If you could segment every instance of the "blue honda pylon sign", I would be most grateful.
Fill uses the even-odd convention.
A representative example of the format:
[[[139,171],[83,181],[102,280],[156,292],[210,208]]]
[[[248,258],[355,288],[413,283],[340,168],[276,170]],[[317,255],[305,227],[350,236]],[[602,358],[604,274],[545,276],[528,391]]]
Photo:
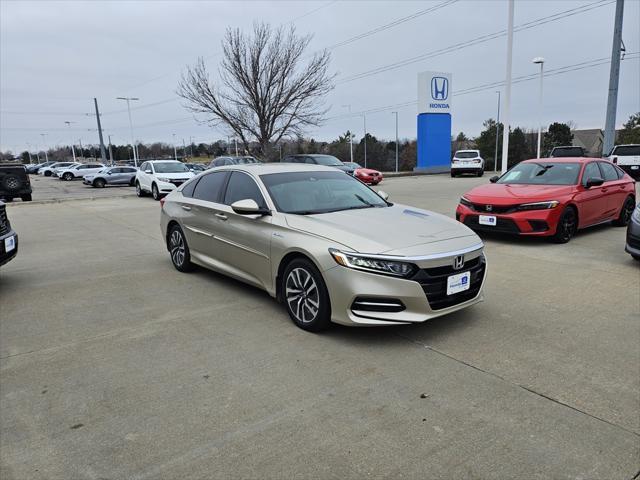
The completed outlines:
[[[417,165],[415,170],[433,173],[446,172],[450,170],[451,148],[451,74],[439,72],[423,72],[418,75],[418,106],[417,129]]]

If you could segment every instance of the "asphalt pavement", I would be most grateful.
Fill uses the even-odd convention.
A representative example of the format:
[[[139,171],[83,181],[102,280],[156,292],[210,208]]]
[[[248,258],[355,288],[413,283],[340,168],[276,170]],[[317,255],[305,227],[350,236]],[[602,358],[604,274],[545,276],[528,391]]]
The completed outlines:
[[[13,203],[7,210],[21,241],[18,257],[0,269],[0,479],[66,479],[315,478],[634,479],[640,471],[640,266],[624,250],[624,229],[604,225],[579,233],[568,245],[554,245],[543,240],[484,236],[489,267],[485,303],[420,325],[385,328],[350,328],[337,326],[319,335],[296,329],[282,306],[261,291],[204,269],[185,275],[173,269],[159,230],[159,204],[149,198],[137,199],[131,188],[121,186],[125,199],[112,188],[97,191],[112,198],[82,199],[59,203]],[[390,193],[390,200],[453,215],[460,194],[487,179],[428,176],[389,179],[377,188]]]

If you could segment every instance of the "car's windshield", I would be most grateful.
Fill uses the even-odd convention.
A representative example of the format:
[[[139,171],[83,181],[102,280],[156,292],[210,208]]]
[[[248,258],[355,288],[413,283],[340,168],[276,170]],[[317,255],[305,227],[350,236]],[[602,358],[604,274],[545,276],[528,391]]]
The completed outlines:
[[[174,173],[189,172],[188,167],[183,164],[179,162],[164,162],[162,163],[155,163],[154,168],[156,173]]]
[[[612,155],[629,156],[640,156],[640,145],[630,145],[628,146],[618,146],[613,149]]]
[[[357,169],[362,168],[360,165],[354,162],[344,162],[344,166],[345,165],[351,168]]]
[[[478,157],[478,156],[477,152],[471,151],[459,151],[454,154],[455,158],[465,159]]]
[[[337,158],[333,156],[329,155],[315,155],[311,158],[313,158],[317,164],[327,166],[343,166],[344,164]]]
[[[389,205],[373,191],[351,176],[339,171],[332,172],[324,171],[311,171],[307,172],[298,172],[278,173],[261,175],[262,180],[279,212],[302,214],[313,214],[363,208],[382,207]]]
[[[499,179],[496,183],[505,184],[519,184],[554,185],[571,185],[576,184],[580,170],[581,163],[568,163],[560,162],[556,163],[544,162],[524,162],[515,166]]]
[[[258,161],[254,158],[249,156],[247,157],[240,157],[236,159],[238,164],[249,164],[258,163]]]

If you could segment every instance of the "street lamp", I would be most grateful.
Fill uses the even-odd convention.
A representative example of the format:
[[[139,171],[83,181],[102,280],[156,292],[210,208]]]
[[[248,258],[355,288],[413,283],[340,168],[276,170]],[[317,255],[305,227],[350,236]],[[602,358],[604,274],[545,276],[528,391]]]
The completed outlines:
[[[172,134],[173,140],[174,158],[177,162],[178,159],[177,157],[176,140],[176,134],[174,133]]]
[[[543,91],[543,77],[544,61],[545,61],[543,57],[536,57],[531,61],[535,64],[540,64],[539,93],[539,110],[538,127],[537,150],[537,158],[539,159],[541,155],[541,141],[542,119]]]
[[[138,165],[138,159],[137,152],[135,146],[134,134],[132,122],[131,112],[130,105],[130,101],[137,101],[140,99],[136,97],[117,97],[116,99],[122,100],[126,101],[130,126],[130,131],[131,135],[133,152],[134,158],[134,164],[136,168]]]
[[[350,152],[350,162],[354,163],[353,162],[353,135],[349,128],[349,132]],[[347,105],[342,105],[343,108],[348,108],[349,114],[351,114],[351,105],[349,104]]]
[[[366,113],[363,113],[363,121],[364,135],[363,139],[364,143],[364,168],[367,168],[367,139],[366,134],[367,136],[366,119]]]
[[[74,144],[73,139],[71,144],[73,159],[74,164],[76,161],[76,157]],[[64,123],[71,129],[71,124],[76,122],[65,121]]]
[[[396,137],[395,144],[395,168],[396,174],[398,171],[398,120],[398,113],[399,112],[395,111],[391,113],[396,115],[395,116],[395,139]]]

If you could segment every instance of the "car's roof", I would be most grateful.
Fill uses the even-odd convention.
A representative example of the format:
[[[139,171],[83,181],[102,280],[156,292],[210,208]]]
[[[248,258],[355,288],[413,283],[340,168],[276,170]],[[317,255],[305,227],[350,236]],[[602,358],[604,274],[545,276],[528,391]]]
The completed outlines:
[[[548,157],[550,158],[531,159],[525,160],[522,162],[533,163],[584,163],[595,160],[602,160],[607,161],[606,159],[590,157]]]
[[[339,171],[336,167],[311,164],[288,163],[284,162],[282,163],[260,163],[248,164],[232,165],[217,167],[214,169],[215,171],[230,170],[235,170],[246,171],[253,174],[258,175],[276,173],[303,172],[308,171],[328,171],[332,172]]]
[[[458,150],[454,153],[467,152],[479,152],[479,150],[477,149],[464,149],[462,150]]]
[[[171,159],[172,160],[146,160],[146,162],[151,163],[184,163],[179,161]],[[144,161],[143,162],[144,164]]]
[[[640,146],[640,144],[618,144],[620,145],[615,145],[614,148],[617,147],[621,147],[636,146]]]

